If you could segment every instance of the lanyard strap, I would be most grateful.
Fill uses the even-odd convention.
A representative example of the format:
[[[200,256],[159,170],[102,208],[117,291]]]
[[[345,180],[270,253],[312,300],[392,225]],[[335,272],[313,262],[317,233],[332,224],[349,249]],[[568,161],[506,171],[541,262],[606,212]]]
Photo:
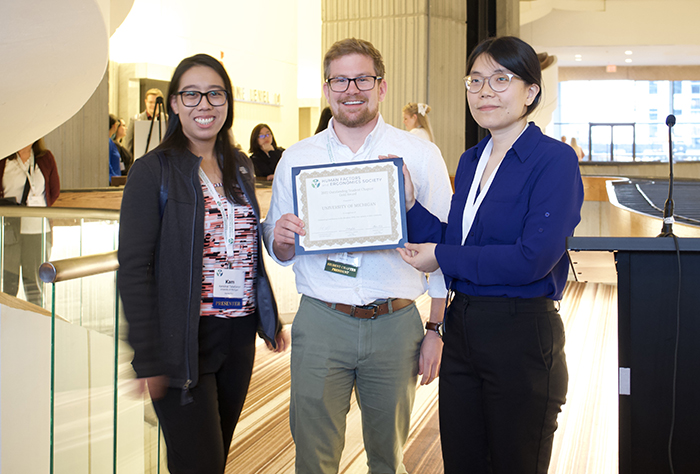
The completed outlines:
[[[498,164],[491,174],[488,180],[477,196],[476,195],[478,189],[493,148],[493,142],[491,138],[487,144],[479,160],[477,168],[475,172],[465,205],[463,214],[462,227],[462,242],[464,243],[472,226],[476,215],[486,195],[502,161]]]
[[[235,229],[235,218],[234,205],[218,193],[208,177],[200,167],[199,170],[199,175],[206,186],[221,214],[223,219],[224,229],[225,244],[227,255],[227,260],[233,259],[234,255]],[[225,200],[228,206],[224,204]]]
[[[331,133],[329,133],[327,137],[327,144],[326,142],[327,152],[331,163],[336,163],[336,161],[332,150],[333,146],[331,143]],[[369,160],[371,154],[374,147],[372,143],[372,146],[367,146],[367,151],[363,152],[365,158],[358,160],[353,159],[352,161],[360,161]],[[374,141],[374,137],[370,138],[370,143]]]
[[[462,230],[462,243],[465,243],[469,232],[472,226],[476,215],[499,169],[505,158],[500,161],[479,193],[478,198],[476,195],[482,178],[493,149],[493,138],[491,138],[484,149],[478,163],[472,182],[463,213]],[[520,138],[529,125],[527,123],[514,142]]]
[[[26,170],[20,163],[21,157],[20,159],[18,155],[17,159],[13,160],[20,169],[26,176],[27,180],[25,186],[23,196],[23,200],[25,200],[28,193],[28,187],[30,187],[33,195],[34,193],[34,185],[32,177],[31,170],[37,166],[32,155],[29,160]]]

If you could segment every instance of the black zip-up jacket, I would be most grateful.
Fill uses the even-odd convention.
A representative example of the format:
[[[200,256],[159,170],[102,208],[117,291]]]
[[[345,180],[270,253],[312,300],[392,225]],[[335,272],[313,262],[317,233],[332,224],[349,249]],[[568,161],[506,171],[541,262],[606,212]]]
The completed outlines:
[[[121,207],[118,256],[120,267],[118,273],[118,286],[129,328],[128,339],[134,351],[132,365],[139,378],[163,375],[168,376],[170,386],[183,388],[183,404],[189,400],[189,388],[198,383],[198,331],[200,314],[204,234],[204,199],[198,174],[201,159],[188,151],[175,152],[169,151],[160,152],[169,165],[162,167],[156,150],[133,162],[124,191]],[[275,336],[281,328],[276,303],[263,264],[261,234],[259,229],[256,277],[256,314],[259,324],[259,334],[274,345]],[[237,170],[237,180],[252,206],[260,229],[259,207],[255,195],[252,162],[239,152],[241,166]],[[162,169],[167,171],[167,199],[161,219],[159,202]]]

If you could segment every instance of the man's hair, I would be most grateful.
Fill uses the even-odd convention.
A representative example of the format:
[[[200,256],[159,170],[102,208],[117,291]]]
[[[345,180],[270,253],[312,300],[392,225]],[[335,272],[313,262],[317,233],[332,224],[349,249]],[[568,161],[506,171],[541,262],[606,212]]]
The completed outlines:
[[[374,64],[375,75],[382,77],[385,75],[385,68],[381,53],[369,42],[365,40],[354,38],[350,38],[338,41],[332,45],[325,55],[324,60],[324,80],[330,79],[330,63],[335,60],[348,55],[354,54],[358,54],[366,56],[372,59]]]
[[[151,88],[146,92],[145,97],[147,97],[150,95],[156,95],[154,96],[159,97],[163,98],[164,97],[162,92],[160,89],[156,88]]]

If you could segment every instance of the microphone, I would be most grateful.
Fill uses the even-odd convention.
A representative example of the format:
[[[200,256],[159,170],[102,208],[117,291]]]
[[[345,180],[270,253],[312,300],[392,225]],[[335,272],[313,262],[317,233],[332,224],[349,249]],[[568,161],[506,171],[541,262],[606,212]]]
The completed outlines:
[[[661,233],[656,237],[667,237],[674,236],[672,228],[674,222],[673,213],[674,215],[673,188],[674,183],[673,174],[673,153],[672,128],[676,122],[675,116],[671,114],[666,119],[666,125],[668,126],[669,154],[669,167],[670,167],[668,196],[664,206],[663,215],[663,223]]]

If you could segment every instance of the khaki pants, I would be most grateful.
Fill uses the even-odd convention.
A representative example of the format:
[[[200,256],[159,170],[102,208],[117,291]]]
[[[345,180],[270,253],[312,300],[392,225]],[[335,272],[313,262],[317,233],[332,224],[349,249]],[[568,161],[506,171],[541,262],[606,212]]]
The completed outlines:
[[[372,320],[355,318],[330,308],[323,302],[303,296],[292,327],[290,427],[296,446],[296,473],[337,473],[345,438],[346,420],[353,388],[361,410],[363,438],[368,460],[370,474],[394,474],[406,472],[402,462],[404,445],[408,435],[411,411],[415,396],[420,348],[424,333],[420,316],[415,304]]]

